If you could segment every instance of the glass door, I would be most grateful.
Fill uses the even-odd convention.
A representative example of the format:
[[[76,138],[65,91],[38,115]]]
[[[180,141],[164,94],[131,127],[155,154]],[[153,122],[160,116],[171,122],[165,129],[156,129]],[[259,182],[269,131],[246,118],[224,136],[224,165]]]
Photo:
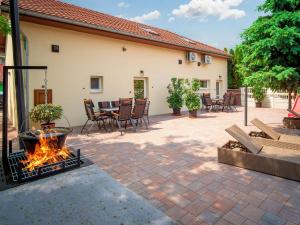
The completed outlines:
[[[135,78],[134,81],[134,98],[147,98],[147,82],[146,78]]]

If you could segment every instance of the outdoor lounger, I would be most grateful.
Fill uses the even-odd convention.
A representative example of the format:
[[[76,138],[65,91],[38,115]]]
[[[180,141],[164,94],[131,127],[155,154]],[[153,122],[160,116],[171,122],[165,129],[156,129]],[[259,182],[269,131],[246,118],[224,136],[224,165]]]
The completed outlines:
[[[295,136],[291,135],[281,134],[275,131],[269,126],[268,126],[258,119],[257,118],[251,121],[251,123],[255,125],[258,128],[270,137],[275,140],[284,141],[282,142],[287,142],[291,143],[300,144],[300,136]]]
[[[231,141],[222,147],[218,148],[218,162],[236,166],[256,171],[281,177],[298,181],[300,181],[300,148],[298,144],[287,143],[279,141],[269,140],[261,138],[252,138],[240,128],[235,125],[225,130],[237,140],[247,150],[241,150],[243,149],[237,151],[229,147],[232,142]]]

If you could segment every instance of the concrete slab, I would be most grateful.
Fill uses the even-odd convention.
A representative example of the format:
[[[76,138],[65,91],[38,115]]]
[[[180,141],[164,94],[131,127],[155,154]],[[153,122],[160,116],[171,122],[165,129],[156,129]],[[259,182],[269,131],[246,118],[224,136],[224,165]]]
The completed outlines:
[[[23,185],[15,188],[0,192],[0,225],[49,224],[56,224],[71,225],[82,224],[86,225],[90,224],[97,225],[138,225],[142,224],[163,225],[168,225],[175,224],[171,219],[148,203],[141,197],[126,188],[114,180],[107,174],[95,165],[94,165],[71,171]]]

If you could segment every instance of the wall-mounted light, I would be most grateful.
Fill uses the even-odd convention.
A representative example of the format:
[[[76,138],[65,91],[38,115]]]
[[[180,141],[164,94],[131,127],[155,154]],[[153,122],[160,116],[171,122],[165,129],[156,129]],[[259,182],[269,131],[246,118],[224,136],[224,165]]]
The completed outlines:
[[[182,64],[182,60],[180,60],[182,59],[178,60],[178,64],[182,65],[180,64]]]
[[[52,44],[51,47],[51,51],[55,53],[59,53],[59,45]]]
[[[142,70],[140,70],[140,76],[144,76],[144,71]]]
[[[221,80],[222,79],[222,75],[219,75],[219,79]]]
[[[122,51],[125,52],[127,50],[126,47],[122,47]]]
[[[197,64],[199,68],[201,66],[201,62],[199,62]]]

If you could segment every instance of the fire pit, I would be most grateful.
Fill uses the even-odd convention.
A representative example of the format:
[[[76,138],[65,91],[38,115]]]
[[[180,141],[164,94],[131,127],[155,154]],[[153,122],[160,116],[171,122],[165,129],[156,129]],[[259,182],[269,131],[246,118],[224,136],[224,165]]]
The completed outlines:
[[[25,148],[28,147],[30,148],[14,153],[10,152],[8,156],[8,162],[13,182],[21,182],[30,180],[56,173],[64,171],[71,168],[80,167],[81,162],[80,159],[80,149],[75,152],[70,148],[65,146],[66,135],[71,131],[65,128],[56,128],[52,129],[29,131],[20,135],[21,140],[25,142]]]

